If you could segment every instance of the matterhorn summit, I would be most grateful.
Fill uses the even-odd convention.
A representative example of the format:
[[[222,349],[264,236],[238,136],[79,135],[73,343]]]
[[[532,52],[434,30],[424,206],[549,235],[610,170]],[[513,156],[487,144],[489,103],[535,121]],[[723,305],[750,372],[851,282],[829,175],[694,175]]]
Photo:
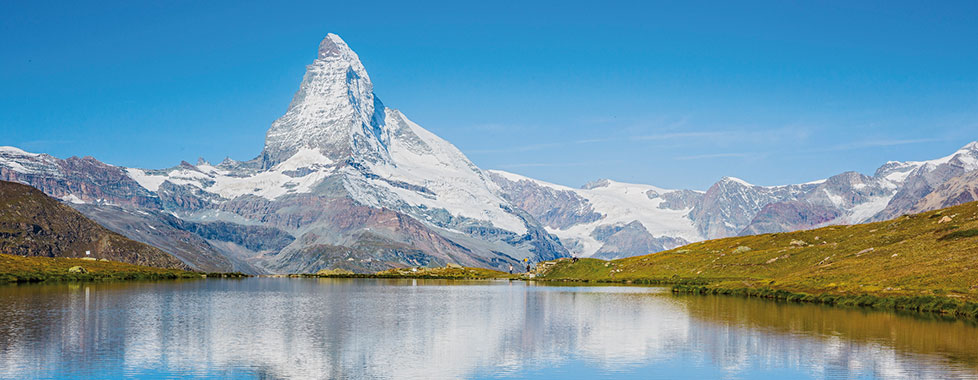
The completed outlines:
[[[264,167],[268,168],[285,160],[304,148],[315,150],[334,161],[343,161],[351,157],[372,161],[389,161],[387,149],[391,133],[385,128],[385,107],[373,93],[373,85],[357,54],[337,35],[329,34],[319,45],[318,58],[308,66],[298,91],[294,96],[287,112],[272,124],[267,133],[265,147],[261,157]]]

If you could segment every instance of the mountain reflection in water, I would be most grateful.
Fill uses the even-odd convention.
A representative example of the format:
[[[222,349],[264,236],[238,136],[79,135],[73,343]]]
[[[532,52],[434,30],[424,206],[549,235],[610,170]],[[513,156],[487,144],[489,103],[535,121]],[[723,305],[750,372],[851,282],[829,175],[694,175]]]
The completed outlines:
[[[933,320],[878,312],[711,296],[675,296],[660,288],[612,286],[560,286],[508,281],[479,282],[400,280],[297,279],[254,278],[242,280],[207,280],[176,282],[0,286],[0,378],[236,377],[293,378],[650,378],[763,378],[771,376],[801,378],[974,378],[978,374],[978,328],[969,322]]]

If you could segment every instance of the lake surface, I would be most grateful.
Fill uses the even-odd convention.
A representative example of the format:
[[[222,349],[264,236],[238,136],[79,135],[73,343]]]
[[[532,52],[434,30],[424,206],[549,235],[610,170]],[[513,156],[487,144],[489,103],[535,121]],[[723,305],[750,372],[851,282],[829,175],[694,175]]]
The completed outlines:
[[[722,296],[676,296],[661,288],[614,286],[550,286],[538,283],[499,281],[378,280],[253,278],[240,280],[207,280],[142,283],[108,283],[0,286],[0,378],[380,378],[464,378],[487,379],[534,378],[582,379],[601,378],[728,378],[732,379],[809,378],[978,378],[978,328],[973,323],[914,317],[885,312],[780,303]]]

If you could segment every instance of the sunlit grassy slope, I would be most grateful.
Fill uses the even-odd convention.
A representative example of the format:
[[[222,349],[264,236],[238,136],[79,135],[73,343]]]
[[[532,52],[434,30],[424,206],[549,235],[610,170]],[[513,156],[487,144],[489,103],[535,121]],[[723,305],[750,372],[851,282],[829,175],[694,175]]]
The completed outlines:
[[[68,258],[28,257],[0,254],[0,283],[17,282],[68,281],[113,280],[146,280],[188,278],[200,278],[201,274],[174,269],[166,269],[129,264],[111,261],[96,261]],[[84,273],[72,273],[68,270],[74,267],[84,268]]]
[[[696,243],[659,253],[610,261],[583,259],[574,264],[571,260],[561,260],[540,276],[549,279],[704,284],[714,287],[737,288],[765,288],[812,294],[871,294],[881,296],[904,296],[937,295],[972,301],[978,300],[978,201],[949,208],[913,215],[906,215],[890,221],[848,226],[832,226],[812,230],[719,239]]]

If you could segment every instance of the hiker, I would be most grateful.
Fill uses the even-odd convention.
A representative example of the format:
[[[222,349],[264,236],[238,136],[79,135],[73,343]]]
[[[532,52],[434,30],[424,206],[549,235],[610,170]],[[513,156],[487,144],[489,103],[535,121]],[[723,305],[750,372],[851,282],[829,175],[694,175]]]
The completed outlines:
[[[531,265],[528,261],[527,263],[526,272],[529,273],[531,269]]]
[[[509,267],[509,274],[513,274],[513,271],[514,269],[512,264],[510,264]]]
[[[572,257],[572,261],[573,263],[577,263],[578,259],[576,256],[576,255]]]

